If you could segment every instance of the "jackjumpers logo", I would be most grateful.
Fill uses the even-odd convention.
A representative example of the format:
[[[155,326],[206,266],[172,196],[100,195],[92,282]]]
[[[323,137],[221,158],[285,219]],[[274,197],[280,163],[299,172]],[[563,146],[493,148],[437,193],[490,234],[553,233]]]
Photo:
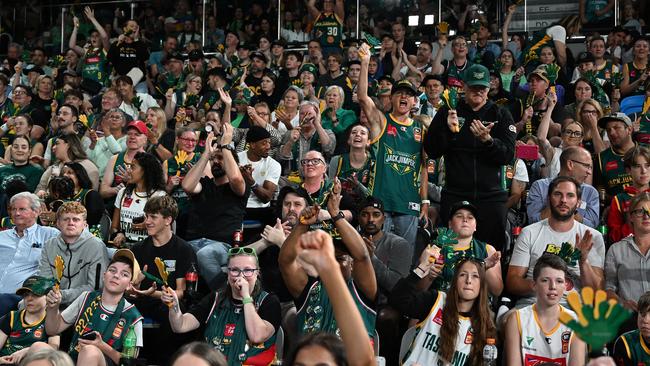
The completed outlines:
[[[389,166],[396,172],[401,175],[405,175],[413,172],[417,170],[416,163],[417,158],[415,154],[409,154],[394,150],[394,149],[384,144],[386,152],[384,162],[388,166]]]

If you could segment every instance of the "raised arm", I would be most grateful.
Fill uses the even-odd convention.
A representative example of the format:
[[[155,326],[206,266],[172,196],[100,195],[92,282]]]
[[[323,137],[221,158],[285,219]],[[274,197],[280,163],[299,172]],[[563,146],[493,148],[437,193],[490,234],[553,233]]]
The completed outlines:
[[[436,54],[433,59],[432,66],[432,74],[437,75],[443,74],[445,70],[442,64],[442,60],[446,46],[447,39],[446,35],[439,35],[437,42],[439,46]]]
[[[370,59],[370,51],[369,46],[364,42],[359,49],[359,58],[361,62],[361,69],[357,91],[357,95],[360,106],[370,124],[371,137],[374,139],[378,137],[381,133],[383,126],[386,122],[384,117],[379,109],[375,105],[372,99],[368,95],[368,67]]]
[[[71,325],[66,323],[60,313],[59,308],[62,298],[61,294],[58,290],[52,289],[54,290],[49,291],[46,298],[46,310],[45,327],[46,333],[50,336],[54,336],[59,334],[69,327]]]
[[[183,314],[180,309],[177,292],[166,286],[165,289],[162,293],[161,298],[162,302],[166,304],[170,303],[172,304],[168,312],[169,314],[169,320],[171,328],[175,333],[186,333],[199,328],[200,324],[194,315],[190,313]]]
[[[310,16],[312,17],[314,21],[319,17],[320,13],[320,12],[316,7],[316,0],[308,0],[306,3],[307,8]]]
[[[76,16],[74,17],[73,18],[73,28],[69,41],[69,48],[73,49],[78,55],[82,56],[84,53],[84,49],[80,47],[76,44],[77,40],[77,36],[79,25],[79,20]]]
[[[299,223],[294,227],[282,246],[279,253],[278,263],[283,278],[288,290],[294,298],[298,298],[308,282],[308,278],[306,273],[302,267],[297,263],[299,240],[300,236],[308,231],[310,223],[314,223],[317,221],[320,207],[316,205],[315,206],[306,208],[300,215]]]
[[[318,230],[301,235],[299,242],[301,260],[314,268],[317,273],[312,273],[319,276],[326,290],[333,309],[336,322],[339,326],[341,338],[344,344],[348,364],[353,365],[366,366],[377,365],[361,316],[347,287],[334,255],[334,248],[331,237],[325,232]]]
[[[507,13],[502,26],[502,48],[503,50],[507,49],[509,38],[508,31],[510,23],[514,14],[516,10],[516,4],[512,4],[508,6]]]
[[[88,19],[93,25],[98,32],[102,41],[103,50],[108,51],[110,47],[110,39],[108,35],[100,23],[95,19],[94,12],[92,8],[87,5],[84,9],[84,13]]]
[[[341,22],[343,22],[345,21],[345,17],[344,0],[336,0],[335,7],[335,13]]]
[[[355,281],[359,286],[364,295],[370,299],[375,299],[377,294],[377,285],[375,273],[369,253],[363,239],[356,229],[345,219],[335,219],[334,224],[351,256],[353,259],[353,276]],[[331,217],[336,218],[340,211],[341,191],[341,184],[337,177],[327,203],[327,207]]]
[[[188,172],[181,183],[181,185],[184,191],[189,194],[197,194],[201,192],[202,188],[199,180],[205,175],[206,169],[209,169],[209,162],[213,152],[213,148],[212,144],[215,137],[213,132],[211,132],[207,135],[204,153],[200,157],[198,162],[192,166],[192,167]]]
[[[246,192],[246,184],[240,170],[236,160],[235,161],[233,149],[223,147],[221,150],[223,155],[223,165],[230,187],[235,194],[239,196],[244,196]],[[227,146],[232,142],[233,128],[230,123],[223,123],[223,132],[221,138],[221,146]]]
[[[555,153],[555,150],[549,142],[547,138],[548,133],[551,121],[551,115],[555,106],[557,102],[557,97],[554,92],[550,92],[548,96],[547,112],[543,114],[540,124],[537,131],[537,135],[539,142],[542,147],[542,153],[546,161],[550,163]]]

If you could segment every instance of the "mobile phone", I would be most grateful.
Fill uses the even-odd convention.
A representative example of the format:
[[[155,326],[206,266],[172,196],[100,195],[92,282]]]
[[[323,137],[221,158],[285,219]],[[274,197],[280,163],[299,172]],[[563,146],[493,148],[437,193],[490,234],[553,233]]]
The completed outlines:
[[[531,145],[526,144],[522,145],[517,145],[516,148],[516,157],[525,160],[536,160],[538,157],[539,147],[536,145]]]
[[[145,216],[140,216],[132,219],[132,223],[135,224],[140,224],[144,223],[145,219]]]
[[[97,334],[93,331],[89,331],[84,333],[80,336],[81,339],[88,340],[95,340],[97,336]]]

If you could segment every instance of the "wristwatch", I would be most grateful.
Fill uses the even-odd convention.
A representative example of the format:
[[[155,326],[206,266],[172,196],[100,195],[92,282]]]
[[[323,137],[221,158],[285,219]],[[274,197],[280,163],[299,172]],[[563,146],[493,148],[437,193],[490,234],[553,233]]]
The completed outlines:
[[[343,211],[339,211],[333,218],[332,216],[332,222],[334,222],[334,223],[341,219],[344,219],[345,217]]]

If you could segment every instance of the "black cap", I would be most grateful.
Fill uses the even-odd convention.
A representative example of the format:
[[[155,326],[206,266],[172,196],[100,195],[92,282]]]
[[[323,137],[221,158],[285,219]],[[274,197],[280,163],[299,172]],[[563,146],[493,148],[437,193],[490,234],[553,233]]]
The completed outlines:
[[[303,59],[303,53],[297,50],[287,50],[289,51],[285,51],[285,56],[294,55],[301,63]]]
[[[361,64],[360,60],[352,60],[347,63],[347,67],[350,67],[352,65],[359,65]]]
[[[427,74],[424,78],[421,83],[422,86],[426,85],[427,82],[431,80],[436,80],[440,82],[444,85],[445,83],[441,75],[439,75]]]
[[[204,57],[203,51],[196,49],[191,51],[188,54],[188,59],[191,61],[195,61],[202,60]]]
[[[174,51],[168,53],[165,59],[165,63],[175,60],[182,62],[184,61],[184,58],[182,54],[178,52]]]
[[[250,143],[254,143],[271,137],[270,133],[264,128],[259,126],[253,126],[248,129],[246,136],[246,142]]]
[[[404,90],[408,91],[414,96],[418,95],[418,93],[415,87],[409,80],[404,79],[392,85],[391,94],[396,94],[399,90]]]
[[[249,57],[251,60],[257,58],[262,60],[266,63],[269,62],[265,54],[259,51],[255,51],[251,53]]]
[[[457,211],[461,209],[465,209],[469,211],[476,217],[478,216],[478,208],[468,201],[459,201],[451,205],[450,209],[449,218],[453,217],[453,216]]]
[[[379,78],[377,80],[378,83],[382,81],[382,80],[386,80],[390,82],[391,84],[395,84],[395,80],[389,75],[388,74],[384,74]]]
[[[590,62],[595,63],[595,58],[593,54],[589,52],[581,52],[578,56],[576,63],[577,64],[585,63]]]
[[[359,212],[368,207],[372,207],[377,209],[381,211],[383,213],[385,212],[383,202],[379,199],[372,196],[368,196],[360,205],[359,208]]]
[[[41,75],[44,75],[45,73],[43,69],[39,66],[32,64],[28,65],[27,65],[23,72],[24,75],[28,75],[30,71],[31,72],[36,72]]]
[[[222,67],[216,67],[209,69],[207,72],[207,76],[216,76],[222,78],[223,80],[227,80],[227,74],[224,68]]]

